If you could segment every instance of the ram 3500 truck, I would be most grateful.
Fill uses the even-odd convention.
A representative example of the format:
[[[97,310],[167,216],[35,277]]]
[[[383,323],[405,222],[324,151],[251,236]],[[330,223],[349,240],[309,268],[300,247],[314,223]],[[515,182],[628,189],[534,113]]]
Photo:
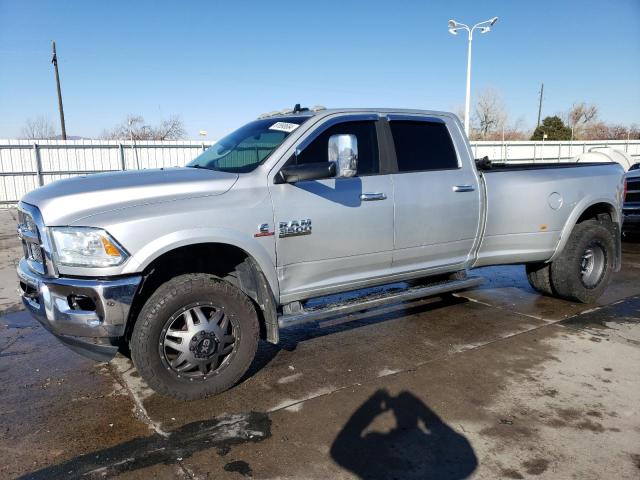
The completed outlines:
[[[261,337],[276,344],[280,328],[395,302],[473,287],[482,280],[465,272],[486,265],[525,264],[530,284],[544,294],[590,303],[599,296],[620,264],[620,228],[622,219],[623,171],[618,164],[541,165],[493,166],[481,161],[478,168],[460,122],[452,113],[393,109],[296,109],[254,120],[214,144],[185,167],[100,174],[58,181],[28,193],[19,204],[19,233],[25,249],[18,271],[24,304],[46,328],[73,349],[97,360],[110,360],[119,350],[129,353],[142,378],[157,392],[185,400],[218,393],[234,385],[249,368]],[[359,290],[346,302],[317,301],[336,293]],[[373,289],[369,287],[405,281],[407,289]]]

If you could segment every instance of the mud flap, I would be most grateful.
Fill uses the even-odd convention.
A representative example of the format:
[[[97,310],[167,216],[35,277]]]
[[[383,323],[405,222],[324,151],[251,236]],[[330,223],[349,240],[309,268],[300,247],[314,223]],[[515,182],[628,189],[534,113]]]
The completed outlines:
[[[621,230],[619,224],[611,221],[611,217],[607,214],[599,214],[597,217],[599,222],[610,230],[615,239],[615,257],[613,267],[613,271],[616,272],[620,271],[622,266],[622,247]]]
[[[621,233],[620,229],[619,224],[613,222],[613,231],[616,239],[615,243],[616,247],[616,256],[614,264],[614,272],[620,272],[622,265],[622,244]]]
[[[266,278],[256,261],[249,256],[245,261],[236,267],[236,271],[238,272],[239,288],[244,292],[257,304],[261,311],[264,321],[264,336],[269,343],[277,344],[279,341],[279,328],[278,323],[277,308],[274,296]]]

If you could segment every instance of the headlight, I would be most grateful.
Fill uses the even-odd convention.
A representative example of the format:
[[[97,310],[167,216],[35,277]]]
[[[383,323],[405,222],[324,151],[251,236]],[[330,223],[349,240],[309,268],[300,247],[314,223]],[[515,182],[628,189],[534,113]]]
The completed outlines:
[[[55,261],[60,265],[82,267],[107,267],[121,265],[128,256],[125,250],[105,231],[101,229],[88,227],[51,227],[51,233],[55,249]]]

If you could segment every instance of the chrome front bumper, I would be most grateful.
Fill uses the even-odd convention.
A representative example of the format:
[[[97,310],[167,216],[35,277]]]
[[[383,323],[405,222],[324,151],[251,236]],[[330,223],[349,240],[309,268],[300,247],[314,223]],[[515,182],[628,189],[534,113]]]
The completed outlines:
[[[18,266],[17,273],[20,280],[21,295],[24,305],[37,320],[60,340],[75,351],[95,360],[107,361],[113,358],[117,352],[119,340],[124,334],[131,304],[140,284],[142,277],[138,275],[108,280],[99,280],[68,278],[48,278],[35,273],[29,267],[26,260],[22,259]],[[78,302],[73,303],[75,298],[81,298],[90,309],[79,309]]]

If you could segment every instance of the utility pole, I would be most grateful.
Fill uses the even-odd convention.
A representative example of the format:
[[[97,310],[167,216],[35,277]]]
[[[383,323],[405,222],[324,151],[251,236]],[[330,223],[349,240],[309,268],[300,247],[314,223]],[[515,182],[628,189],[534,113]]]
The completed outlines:
[[[59,111],[60,116],[61,128],[62,140],[67,140],[65,123],[63,106],[58,66],[55,41],[52,41],[52,52],[53,50],[52,62],[54,66],[55,76],[57,88],[58,101]]]
[[[537,128],[540,124],[540,120],[542,107],[543,95],[544,85],[545,84],[541,83],[541,87],[539,95],[539,105],[537,121]]]

